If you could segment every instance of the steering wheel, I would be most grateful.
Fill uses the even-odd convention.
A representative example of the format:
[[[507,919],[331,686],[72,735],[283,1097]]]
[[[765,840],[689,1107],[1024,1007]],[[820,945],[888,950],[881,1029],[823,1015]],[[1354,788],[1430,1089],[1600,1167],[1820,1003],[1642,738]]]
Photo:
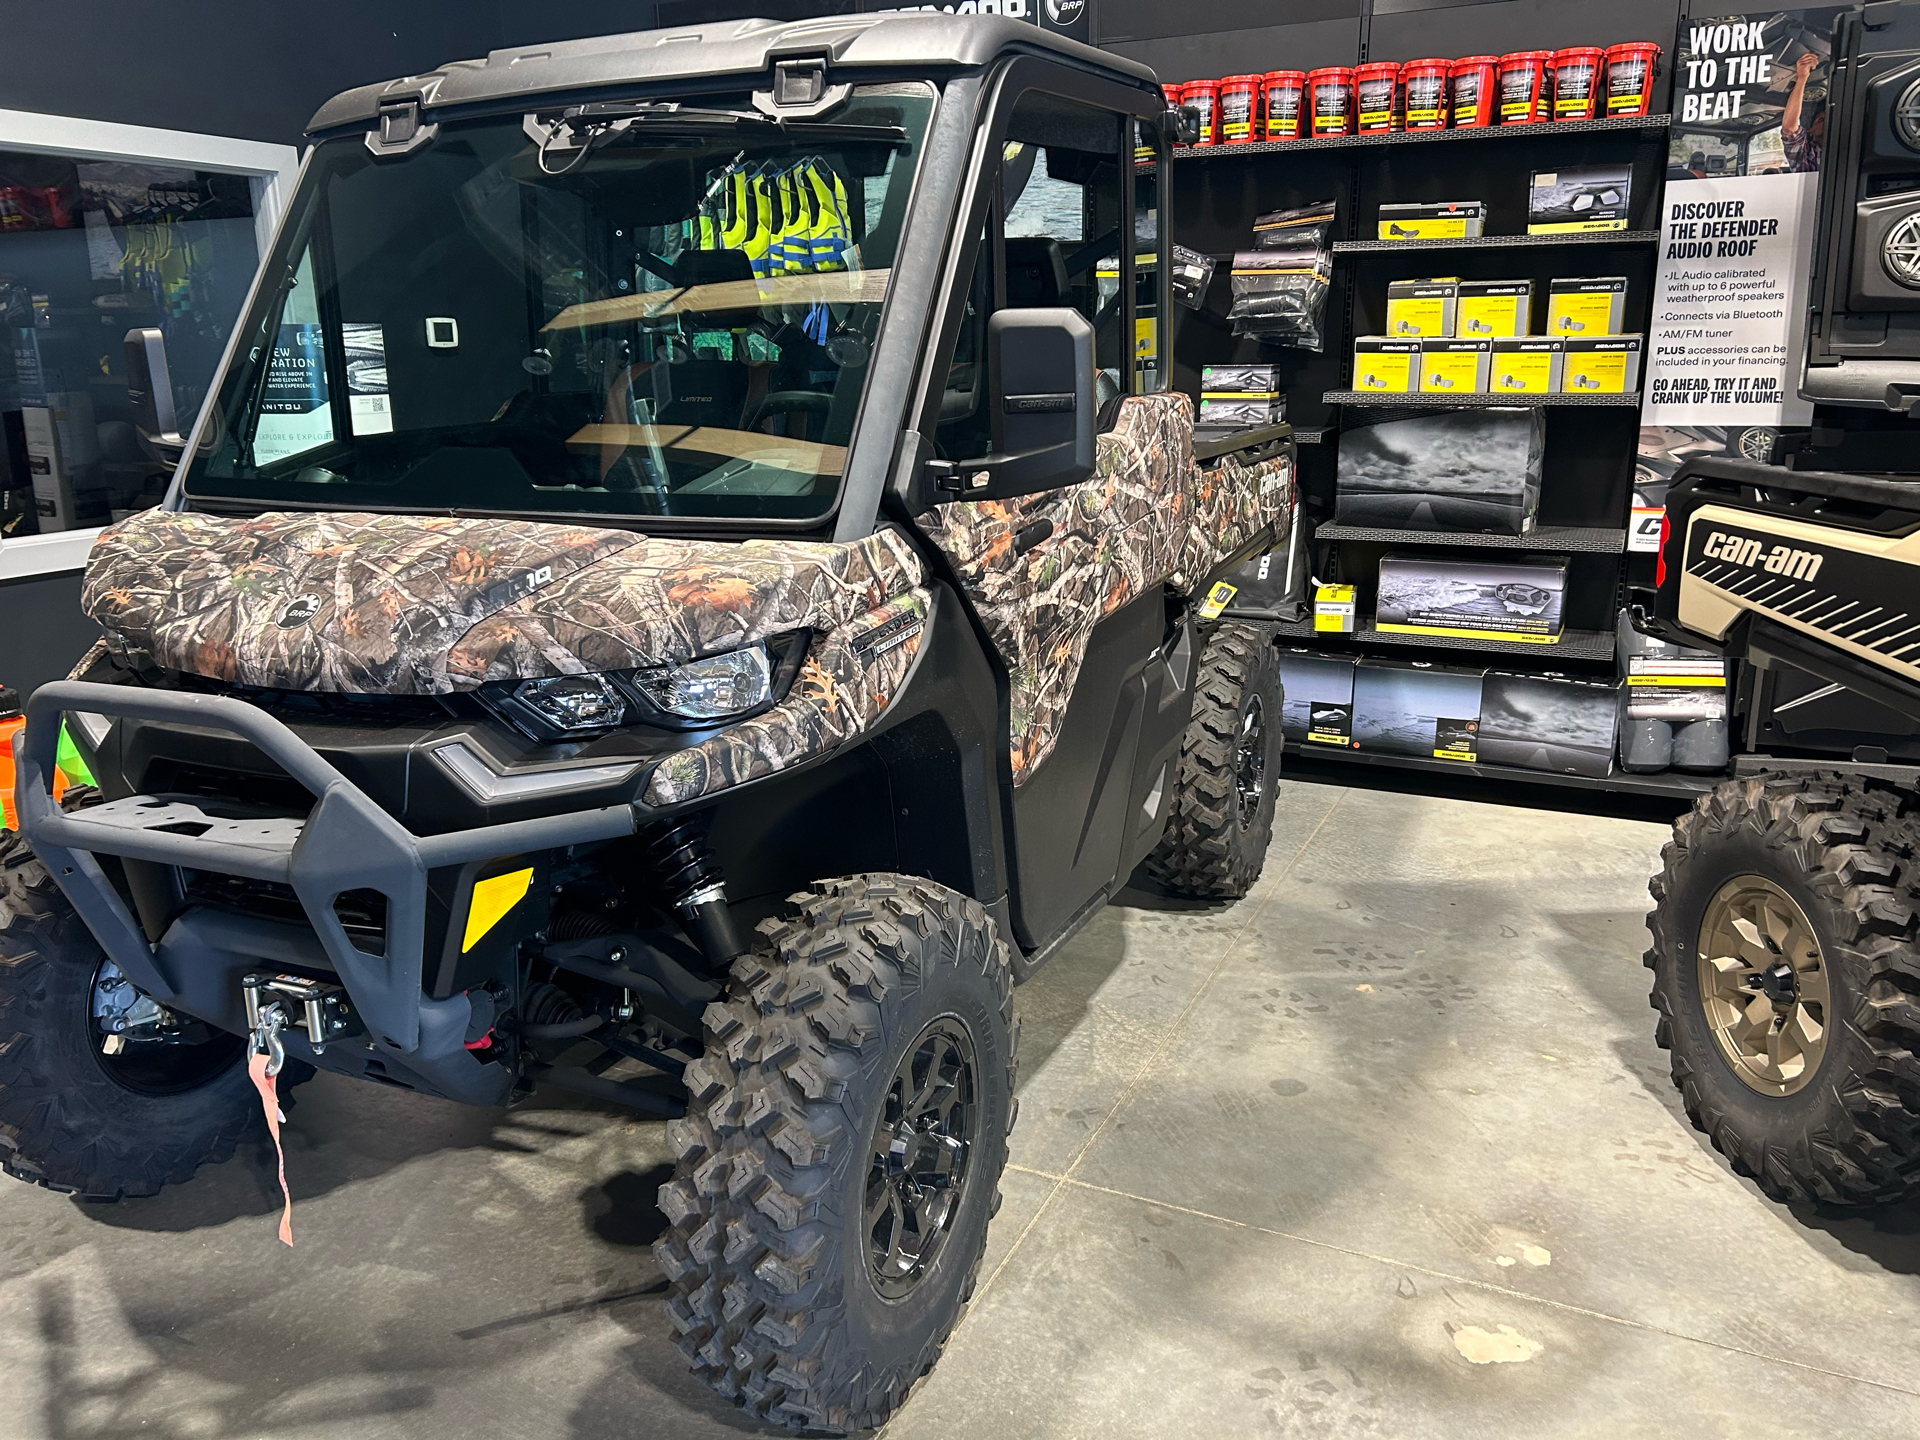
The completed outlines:
[[[769,393],[753,406],[748,413],[742,428],[749,431],[756,430],[763,420],[774,414],[801,412],[824,421],[831,411],[833,396],[819,392],[787,390]]]

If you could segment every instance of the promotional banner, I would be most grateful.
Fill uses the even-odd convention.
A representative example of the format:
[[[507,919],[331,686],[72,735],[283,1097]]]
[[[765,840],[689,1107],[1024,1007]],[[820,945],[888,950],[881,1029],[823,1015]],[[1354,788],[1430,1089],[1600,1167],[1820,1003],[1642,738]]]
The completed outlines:
[[[1831,61],[1828,38],[1836,7],[1683,20],[1675,56],[1673,112],[1656,284],[1650,328],[1632,550],[1655,550],[1666,487],[1680,455],[1728,453],[1765,460],[1777,427],[1809,423],[1811,408],[1796,395],[1805,335],[1808,278]]]

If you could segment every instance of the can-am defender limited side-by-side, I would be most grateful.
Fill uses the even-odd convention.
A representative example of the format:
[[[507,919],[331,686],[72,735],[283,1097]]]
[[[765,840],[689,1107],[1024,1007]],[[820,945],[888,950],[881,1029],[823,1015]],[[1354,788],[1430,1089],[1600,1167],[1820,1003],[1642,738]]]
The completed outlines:
[[[1716,787],[1679,820],[1652,887],[1652,1002],[1688,1116],[1737,1169],[1778,1200],[1857,1205],[1905,1198],[1920,1190],[1920,425],[1920,5],[1880,0],[1835,19],[1834,61],[1802,395],[1814,403],[1813,426],[1771,464],[1720,458],[1688,459],[1669,491],[1655,593],[1639,597],[1642,626],[1670,642],[1722,652],[1741,661],[1735,714],[1744,736],[1734,778]]]
[[[36,691],[18,750],[21,830],[0,855],[0,1162],[10,1174],[99,1200],[148,1193],[226,1155],[260,1118],[246,1057],[267,1054],[283,1088],[319,1068],[488,1106],[545,1082],[667,1118],[678,1167],[660,1194],[669,1316],[688,1361],[721,1392],[772,1421],[844,1431],[881,1422],[935,1360],[974,1283],[1016,1107],[1012,992],[1143,863],[1178,893],[1235,898],[1257,877],[1272,825],[1281,692],[1270,634],[1219,614],[1218,577],[1283,541],[1294,474],[1285,426],[1195,455],[1190,400],[1152,389],[1168,346],[1167,109],[1149,70],[993,16],[742,22],[517,50],[337,97],[314,118],[315,146],[164,506],[108,529],[90,556],[83,601],[106,635],[71,679]],[[63,714],[98,785],[56,806],[47,791]]]

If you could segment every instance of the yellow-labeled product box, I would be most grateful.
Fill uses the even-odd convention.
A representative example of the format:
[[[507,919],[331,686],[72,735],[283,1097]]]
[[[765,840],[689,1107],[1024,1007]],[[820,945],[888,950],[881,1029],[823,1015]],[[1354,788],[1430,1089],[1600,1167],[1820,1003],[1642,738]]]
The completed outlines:
[[[1493,339],[1489,391],[1501,394],[1531,394],[1556,393],[1561,391],[1565,342],[1557,338],[1520,336]]]
[[[1387,393],[1408,393],[1418,388],[1423,342],[1418,338],[1402,338],[1390,336],[1356,337],[1354,344],[1353,390]]]
[[[1453,238],[1478,238],[1483,235],[1487,207],[1482,200],[1401,204],[1382,204],[1378,210],[1377,238],[1381,240],[1399,240]]]
[[[1529,335],[1531,331],[1533,284],[1532,280],[1461,280],[1458,285],[1454,335],[1492,338]]]
[[[1487,339],[1445,338],[1429,338],[1422,341],[1420,388],[1421,393],[1466,394],[1485,392],[1488,387],[1492,341]]]
[[[1387,335],[1394,337],[1451,337],[1455,332],[1458,279],[1442,278],[1400,280],[1390,282],[1387,289]]]
[[[1355,627],[1356,602],[1354,585],[1324,584],[1316,586],[1314,604],[1314,630],[1318,633],[1352,633]]]
[[[1565,353],[1561,390],[1566,393],[1615,394],[1635,391],[1639,385],[1643,340],[1641,335],[1616,335],[1600,337],[1569,337],[1564,341]]]
[[[1623,276],[1553,279],[1549,284],[1547,334],[1563,337],[1613,335],[1619,334],[1623,323],[1627,281]]]

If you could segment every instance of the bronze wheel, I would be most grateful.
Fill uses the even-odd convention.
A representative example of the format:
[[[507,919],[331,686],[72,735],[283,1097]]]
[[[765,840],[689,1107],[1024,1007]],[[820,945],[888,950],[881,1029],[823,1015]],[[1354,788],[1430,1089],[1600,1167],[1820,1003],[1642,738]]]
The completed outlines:
[[[1801,907],[1779,885],[1754,874],[1730,879],[1714,896],[1702,918],[1697,953],[1699,991],[1708,1024],[1724,1059],[1747,1086],[1766,1096],[1795,1094],[1815,1076],[1828,1048],[1829,978],[1819,940]]]

